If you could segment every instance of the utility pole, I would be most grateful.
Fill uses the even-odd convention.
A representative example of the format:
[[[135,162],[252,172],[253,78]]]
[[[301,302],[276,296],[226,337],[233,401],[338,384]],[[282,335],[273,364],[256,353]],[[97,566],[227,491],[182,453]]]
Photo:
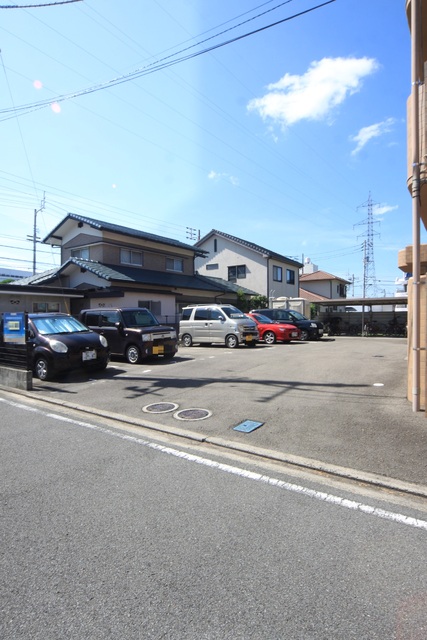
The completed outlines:
[[[34,209],[33,236],[27,236],[27,239],[33,241],[33,276],[36,272],[36,246],[40,239],[37,235],[37,214],[45,209],[45,191],[43,194],[43,198],[40,205],[40,209]]]
[[[194,241],[200,240],[200,230],[198,230],[194,228],[186,227],[187,239]]]

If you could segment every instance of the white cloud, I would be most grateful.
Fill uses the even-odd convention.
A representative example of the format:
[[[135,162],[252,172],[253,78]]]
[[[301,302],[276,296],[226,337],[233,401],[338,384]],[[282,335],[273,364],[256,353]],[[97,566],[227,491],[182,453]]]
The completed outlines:
[[[268,85],[268,92],[262,97],[251,100],[247,105],[248,110],[257,112],[263,120],[271,119],[282,126],[289,126],[305,119],[312,120],[322,120],[327,118],[335,107],[341,104],[348,96],[360,91],[363,78],[372,74],[380,67],[377,61],[371,58],[340,58],[324,58],[319,61],[312,62],[308,70],[302,75],[285,74],[278,82]]]
[[[388,213],[389,213],[398,209],[397,205],[378,205],[373,208],[373,214],[377,217],[383,216]]]
[[[213,170],[211,170],[208,175],[208,179],[218,182],[222,180],[229,182],[234,186],[238,186],[239,182],[238,178],[232,175],[225,173],[220,173],[216,172]]]
[[[392,126],[395,122],[395,118],[389,118],[384,121],[365,127],[360,130],[357,135],[351,137],[350,140],[357,143],[355,148],[350,155],[355,155],[361,151],[365,146],[368,142],[374,138],[379,137],[391,131]]]

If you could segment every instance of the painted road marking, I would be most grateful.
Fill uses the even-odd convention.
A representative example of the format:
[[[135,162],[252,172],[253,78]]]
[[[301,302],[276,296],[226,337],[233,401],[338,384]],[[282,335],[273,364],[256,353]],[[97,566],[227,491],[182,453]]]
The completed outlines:
[[[160,452],[181,459],[254,481],[261,482],[281,489],[344,508],[361,512],[368,515],[427,531],[427,521],[382,509],[328,493],[315,490],[299,485],[287,482],[265,475],[216,461],[156,443],[147,441],[140,437],[125,434],[103,427],[34,408],[30,408],[23,404],[0,398],[0,402],[23,410],[36,412],[52,419],[68,423],[105,434],[119,439],[137,444]]]

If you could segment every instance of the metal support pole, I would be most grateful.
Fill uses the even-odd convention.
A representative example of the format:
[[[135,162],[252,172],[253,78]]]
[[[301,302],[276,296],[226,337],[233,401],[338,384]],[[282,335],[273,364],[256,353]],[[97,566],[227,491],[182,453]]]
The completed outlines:
[[[413,314],[412,341],[412,381],[413,385],[412,396],[412,407],[414,412],[420,411],[420,199],[419,114],[419,58],[421,43],[419,32],[420,0],[411,0],[411,80],[412,84],[411,99],[412,177],[411,191],[412,197],[412,220],[413,242],[412,252],[413,272],[413,288],[412,292]]]

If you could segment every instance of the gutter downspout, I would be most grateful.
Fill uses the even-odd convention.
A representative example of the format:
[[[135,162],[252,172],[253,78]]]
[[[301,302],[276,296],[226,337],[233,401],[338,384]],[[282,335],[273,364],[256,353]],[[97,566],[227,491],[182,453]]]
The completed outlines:
[[[420,409],[420,172],[419,155],[420,151],[419,116],[419,86],[420,82],[419,73],[419,55],[421,44],[419,31],[420,23],[419,16],[420,0],[411,0],[411,88],[412,150],[412,182],[411,186],[412,204],[412,222],[413,244],[412,258],[413,266],[413,333],[412,340],[413,360],[412,381],[413,385],[412,396],[412,411],[417,413]]]

